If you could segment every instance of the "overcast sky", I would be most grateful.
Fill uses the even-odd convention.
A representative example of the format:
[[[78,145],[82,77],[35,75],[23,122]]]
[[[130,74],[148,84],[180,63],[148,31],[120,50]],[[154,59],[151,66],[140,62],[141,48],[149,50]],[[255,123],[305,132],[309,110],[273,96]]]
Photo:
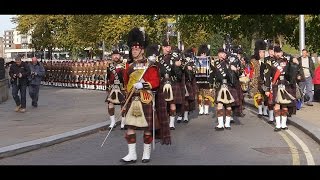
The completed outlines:
[[[16,25],[11,22],[10,19],[10,18],[16,16],[14,15],[0,15],[0,37],[3,37],[4,31],[5,30],[9,30],[13,28],[15,28]]]

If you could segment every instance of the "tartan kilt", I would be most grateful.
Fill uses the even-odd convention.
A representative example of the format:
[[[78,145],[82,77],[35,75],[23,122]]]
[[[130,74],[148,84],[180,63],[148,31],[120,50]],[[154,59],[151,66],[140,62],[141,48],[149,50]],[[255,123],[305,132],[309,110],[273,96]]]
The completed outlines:
[[[240,104],[240,99],[238,95],[237,94],[237,89],[235,87],[231,87],[229,84],[227,87],[235,101],[233,103],[229,104],[226,105],[236,106],[234,105],[239,104]],[[219,92],[221,88],[221,86],[220,86],[216,88],[215,89],[215,104],[222,103],[217,101]]]
[[[241,90],[241,86],[242,85],[238,84],[233,88],[235,88],[237,92],[237,96],[238,102],[234,104],[236,105],[234,106],[240,106],[243,99],[244,98],[242,88]],[[235,96],[234,98],[236,99]]]
[[[233,106],[239,106],[240,104],[240,98],[239,93],[241,89],[240,85],[239,87],[235,86],[229,86],[228,84],[228,89],[233,97],[235,101],[234,100]]]
[[[146,121],[148,125],[148,127],[142,127],[144,128],[134,126],[132,125],[125,125],[126,128],[129,128],[137,130],[148,130],[152,131],[153,129],[153,109],[152,104],[153,106],[152,101],[148,104],[142,103],[142,107],[144,115],[146,119]],[[131,99],[132,100],[129,100],[127,107],[127,109],[128,111],[131,106],[132,101],[136,96],[140,97],[140,94],[134,94]],[[156,114],[155,115],[156,117]],[[156,124],[157,126],[157,123]],[[157,130],[157,127],[156,128]]]
[[[184,104],[185,96],[185,90],[184,83],[182,82],[176,82],[172,84],[173,98],[173,103],[176,104]]]
[[[156,132],[155,138],[161,140],[161,144],[167,145],[171,144],[171,139],[169,125],[168,105],[168,102],[165,101],[163,92],[163,88],[158,88],[158,89],[156,92],[155,102],[156,110],[156,123],[157,121],[156,127],[157,131]],[[157,124],[159,124],[159,129],[157,128]]]
[[[186,88],[189,94],[190,95],[185,98],[190,101],[195,100],[196,94],[197,94],[197,90],[196,87],[197,87],[195,82],[187,82],[185,83],[186,87]]]
[[[278,85],[272,85],[272,94],[273,92],[272,104],[277,104],[276,101],[278,89]],[[294,89],[295,88],[291,88],[290,85],[285,85],[285,89],[288,93],[294,97],[296,97],[296,95]],[[295,106],[296,101],[292,101],[292,103],[286,105],[289,106]]]

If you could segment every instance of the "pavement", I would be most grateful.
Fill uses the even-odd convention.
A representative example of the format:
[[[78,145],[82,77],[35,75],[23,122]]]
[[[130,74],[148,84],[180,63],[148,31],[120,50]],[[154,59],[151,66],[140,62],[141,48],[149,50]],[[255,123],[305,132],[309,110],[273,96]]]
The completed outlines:
[[[318,102],[313,102],[313,106],[308,106],[304,105],[301,109],[297,111],[296,115],[292,115],[291,117],[288,117],[287,123],[294,126],[305,133],[309,136],[315,141],[319,144],[320,144],[320,103]],[[257,108],[254,106],[253,99],[251,99],[245,98],[245,104],[250,107],[254,108],[254,109],[257,113]],[[268,117],[262,117],[267,121]]]
[[[41,86],[40,91],[39,104],[38,108],[32,108],[31,101],[27,91],[27,113],[20,113],[14,112],[15,104],[11,95],[8,101],[0,104],[0,158],[12,156],[44,147],[50,146],[59,143],[103,130],[105,130],[110,123],[106,114],[105,97],[105,93],[101,91],[77,89],[52,87],[47,87]],[[320,144],[320,118],[316,117],[320,115],[319,110],[320,104],[315,102],[313,107],[305,107],[298,111],[296,116],[288,118],[288,123],[292,124],[307,134]],[[253,107],[253,103],[251,99],[246,99],[247,105]],[[120,116],[116,112],[116,117]],[[108,131],[104,131],[107,135]]]

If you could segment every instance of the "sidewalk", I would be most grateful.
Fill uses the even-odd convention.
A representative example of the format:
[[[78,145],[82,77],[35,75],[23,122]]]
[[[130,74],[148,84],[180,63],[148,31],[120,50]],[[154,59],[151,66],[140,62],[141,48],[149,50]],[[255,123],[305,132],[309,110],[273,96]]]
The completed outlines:
[[[308,106],[304,105],[301,109],[297,111],[296,115],[292,115],[292,117],[288,117],[288,124],[290,124],[294,126],[310,136],[313,139],[320,144],[320,103],[318,102],[314,102],[313,105],[315,106]],[[244,98],[247,105],[254,108],[257,113],[257,108],[254,106],[253,99]]]
[[[89,132],[98,130],[107,126],[109,122],[106,117],[105,92],[101,91],[74,89],[67,89],[51,87],[41,87],[40,89],[39,104],[38,108],[33,108],[31,105],[31,100],[27,91],[27,113],[20,113],[14,112],[15,105],[10,92],[10,96],[8,100],[0,105],[0,157],[8,156],[8,151],[11,150],[10,155],[15,155],[15,151],[18,153],[24,152],[23,147],[27,150],[33,150],[25,147],[37,145],[38,148],[42,144],[51,145],[69,139],[78,135],[82,135]]]

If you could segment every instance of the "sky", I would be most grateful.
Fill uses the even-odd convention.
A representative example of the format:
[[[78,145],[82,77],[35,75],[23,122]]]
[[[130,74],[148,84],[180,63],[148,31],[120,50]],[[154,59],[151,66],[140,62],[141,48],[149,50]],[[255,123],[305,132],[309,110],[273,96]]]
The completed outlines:
[[[4,31],[5,30],[9,30],[13,28],[15,28],[16,24],[13,24],[10,20],[10,18],[16,16],[14,15],[0,15],[0,37],[3,37]]]

